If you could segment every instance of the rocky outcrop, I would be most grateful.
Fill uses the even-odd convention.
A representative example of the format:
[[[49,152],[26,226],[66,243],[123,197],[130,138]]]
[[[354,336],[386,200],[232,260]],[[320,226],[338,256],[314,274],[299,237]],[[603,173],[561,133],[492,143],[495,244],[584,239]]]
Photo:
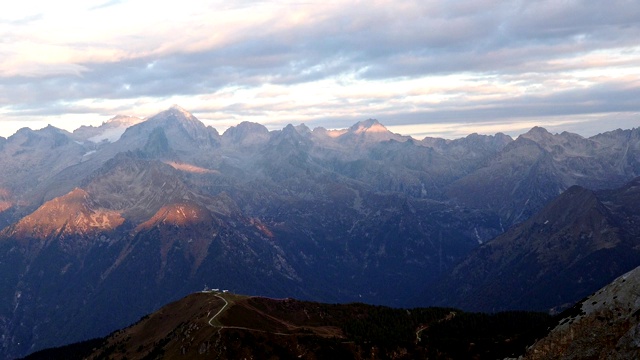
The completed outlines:
[[[566,312],[556,327],[552,329],[547,336],[539,340],[527,350],[526,354],[520,358],[524,360],[553,359],[561,360],[578,359],[637,359],[640,353],[640,268],[636,268],[618,278],[611,283],[585,299]]]

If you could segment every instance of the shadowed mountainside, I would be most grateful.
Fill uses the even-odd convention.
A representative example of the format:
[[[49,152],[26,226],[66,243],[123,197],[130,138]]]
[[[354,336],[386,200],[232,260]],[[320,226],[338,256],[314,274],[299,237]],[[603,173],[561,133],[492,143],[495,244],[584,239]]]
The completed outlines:
[[[510,229],[495,239],[475,250],[442,281],[436,292],[429,295],[438,300],[436,304],[445,304],[475,311],[494,311],[523,308],[545,311],[558,311],[567,307],[626,272],[640,265],[640,209],[637,204],[640,197],[640,177],[618,189],[595,192],[575,185],[569,189],[525,222]]]

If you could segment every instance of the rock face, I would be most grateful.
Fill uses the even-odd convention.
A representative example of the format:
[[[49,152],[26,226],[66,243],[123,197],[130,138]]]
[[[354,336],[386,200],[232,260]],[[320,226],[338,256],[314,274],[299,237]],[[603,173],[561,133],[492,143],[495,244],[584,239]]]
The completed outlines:
[[[270,136],[267,128],[260,124],[248,122],[243,122],[235,126],[231,127],[225,131],[222,137],[222,141],[228,146],[236,146],[239,148],[250,148],[263,145],[269,140]]]
[[[566,312],[556,327],[551,330],[549,334],[530,347],[522,358],[527,360],[546,359],[635,359],[640,356],[640,291],[640,268],[636,268],[618,278],[610,284],[585,299]]]
[[[44,182],[54,174],[58,173],[80,162],[87,151],[86,147],[72,140],[66,132],[50,126],[36,131],[24,128],[8,138],[0,150],[0,163],[2,167],[2,174],[0,178],[0,188],[13,195],[13,205],[30,200],[23,197],[40,184]]]
[[[136,121],[116,138],[93,142],[98,133],[125,126],[130,119],[118,118],[99,128],[86,128],[72,134],[51,127],[36,131],[23,129],[0,143],[0,258],[2,357],[13,357],[46,346],[102,335],[166,303],[210,284],[250,294],[339,302],[359,301],[397,306],[404,305],[449,272],[473,250],[517,224],[523,223],[559,194],[577,183],[595,188],[616,188],[639,174],[640,140],[636,130],[616,131],[587,139],[571,134],[552,135],[539,127],[515,140],[500,133],[494,136],[472,135],[459,140],[427,139],[419,141],[392,133],[376,120],[363,121],[346,130],[310,129],[302,124],[271,132],[260,124],[242,123],[221,135],[183,109],[176,106],[141,121]],[[582,206],[595,206],[590,213],[574,208],[586,221],[585,230],[570,230],[581,223],[567,220],[558,236],[584,235],[594,243],[588,246],[572,240],[554,249],[564,261],[577,254],[581,256],[575,263],[559,262],[545,255],[526,266],[570,266],[577,271],[566,276],[578,280],[574,295],[627,270],[636,250],[626,251],[631,234],[636,234],[634,204],[622,202],[636,192],[631,184],[625,193],[598,191],[593,198],[579,193]],[[543,304],[530,299],[509,303],[528,308],[563,306],[573,297],[564,295]],[[617,257],[604,276],[585,271],[587,264],[610,264],[598,253]],[[507,272],[519,262],[500,256],[493,265]],[[537,218],[527,226],[540,230],[546,219]],[[514,228],[502,236],[525,234],[525,228]],[[488,267],[477,274],[479,280],[490,271]],[[544,282],[531,289],[545,291]],[[497,250],[505,240],[494,239]],[[539,234],[539,243],[547,246]]]
[[[593,291],[603,286],[620,274],[640,265],[640,253],[638,249],[640,210],[636,205],[640,191],[640,177],[616,190],[596,192],[577,186],[571,187],[542,210],[523,223],[512,228],[488,243],[475,250],[442,281],[434,298],[439,298],[438,304],[445,304],[478,311],[497,311],[509,309],[534,309],[542,311],[559,311],[571,305]]]

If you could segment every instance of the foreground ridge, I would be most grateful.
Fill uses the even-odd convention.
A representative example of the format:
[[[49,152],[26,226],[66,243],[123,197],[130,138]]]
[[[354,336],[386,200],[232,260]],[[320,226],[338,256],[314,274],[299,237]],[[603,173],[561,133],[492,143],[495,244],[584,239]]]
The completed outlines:
[[[519,312],[489,315],[466,313],[454,309],[438,308],[397,309],[361,304],[333,305],[287,299],[274,299],[244,296],[214,290],[192,294],[145,317],[132,326],[115,332],[105,338],[57,349],[46,350],[32,355],[25,359],[60,359],[73,354],[78,358],[94,359],[113,358],[126,358],[130,359],[188,357],[193,358],[266,358],[270,357],[312,359],[321,358],[388,359],[443,358],[447,357],[492,359],[518,353],[550,324],[551,317],[544,314]]]

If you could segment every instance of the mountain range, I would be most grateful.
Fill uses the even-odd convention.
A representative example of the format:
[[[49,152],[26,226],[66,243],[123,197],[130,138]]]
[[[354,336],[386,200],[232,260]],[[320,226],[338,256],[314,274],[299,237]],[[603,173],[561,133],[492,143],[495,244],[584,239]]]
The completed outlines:
[[[345,130],[312,129],[300,124],[271,132],[259,124],[244,122],[220,134],[177,105],[145,120],[120,116],[98,127],[83,127],[71,133],[51,127],[38,130],[22,129],[0,143],[0,297],[1,356],[10,358],[41,349],[107,334],[170,302],[209,286],[255,295],[329,302],[362,302],[392,306],[454,305],[467,310],[562,310],[640,263],[636,254],[637,212],[633,202],[640,172],[640,138],[638,129],[610,131],[587,139],[571,133],[553,134],[537,127],[515,139],[503,134],[488,136],[475,134],[456,140],[427,138],[420,140],[392,133],[376,120],[365,120]],[[560,290],[555,297],[536,297],[551,288]]]

